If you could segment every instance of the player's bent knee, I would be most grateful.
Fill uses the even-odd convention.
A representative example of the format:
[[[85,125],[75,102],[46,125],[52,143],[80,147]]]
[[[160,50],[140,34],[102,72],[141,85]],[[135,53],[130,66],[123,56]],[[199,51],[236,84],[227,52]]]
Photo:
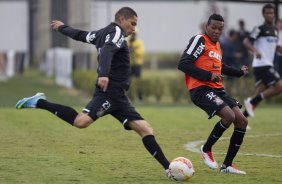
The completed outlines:
[[[279,91],[279,93],[282,93],[282,81],[280,81],[276,84],[278,85],[275,85],[277,91]]]
[[[80,129],[82,129],[87,127],[90,125],[83,123],[74,123],[74,126]]]
[[[279,87],[279,92],[282,93],[282,86]]]
[[[81,129],[88,127],[93,121],[88,115],[84,114],[79,114],[74,121],[73,127],[74,126]]]
[[[228,123],[226,124],[228,125],[232,124],[235,120],[235,114],[234,113],[230,113],[230,114],[226,116],[223,118],[224,122]]]
[[[219,111],[218,115],[222,118],[224,124],[229,127],[235,120],[235,114],[232,109],[231,109],[227,106],[225,107]]]

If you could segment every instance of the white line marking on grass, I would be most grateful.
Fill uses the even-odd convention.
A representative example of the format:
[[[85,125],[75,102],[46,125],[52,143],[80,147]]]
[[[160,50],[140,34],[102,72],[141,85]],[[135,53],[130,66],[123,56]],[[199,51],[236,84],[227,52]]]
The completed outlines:
[[[185,149],[191,152],[198,153],[199,153],[199,148],[197,148],[199,145],[204,144],[206,140],[197,140],[195,141],[189,142],[186,144],[184,146]],[[281,158],[282,158],[282,155],[263,154],[252,153],[238,153],[238,155],[253,156],[264,157]],[[282,136],[282,133],[272,133],[274,134],[269,134],[251,135],[246,136],[244,137],[252,138],[265,137],[269,137]],[[230,137],[223,137],[218,140],[223,140],[230,139]],[[225,153],[213,152],[213,154],[220,154],[225,155]]]

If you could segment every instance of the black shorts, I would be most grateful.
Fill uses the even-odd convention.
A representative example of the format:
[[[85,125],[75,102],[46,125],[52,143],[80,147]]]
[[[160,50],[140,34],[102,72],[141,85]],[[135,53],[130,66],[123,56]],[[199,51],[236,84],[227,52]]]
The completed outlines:
[[[209,119],[210,119],[226,106],[229,106],[231,109],[237,106],[241,109],[242,106],[237,100],[231,97],[227,94],[226,93],[224,89],[215,89],[204,86],[206,87],[201,87],[197,89],[190,91],[191,99],[195,105],[196,105],[202,109],[209,115]]]
[[[256,82],[256,86],[262,83],[263,83],[267,86],[270,86],[274,84],[280,80],[280,76],[278,72],[273,68],[275,67],[269,66],[264,66],[262,67],[257,67],[253,68],[255,78]]]
[[[109,114],[111,115],[120,121],[126,130],[130,130],[128,123],[135,120],[144,120],[141,116],[130,103],[123,89],[121,88],[109,89],[105,92],[104,92],[98,87],[97,87],[94,94],[92,99],[91,100],[83,110],[84,113],[86,113],[94,120],[98,119],[98,118],[106,115]]]

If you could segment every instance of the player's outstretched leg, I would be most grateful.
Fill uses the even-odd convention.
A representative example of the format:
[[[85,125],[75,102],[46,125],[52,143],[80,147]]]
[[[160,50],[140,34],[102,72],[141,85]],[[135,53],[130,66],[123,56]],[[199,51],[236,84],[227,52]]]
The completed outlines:
[[[38,108],[46,110],[50,112],[63,120],[68,123],[72,125],[74,125],[74,122],[78,114],[73,108],[66,106],[49,102],[46,99],[46,97],[44,93],[38,93],[33,96],[24,98],[18,101],[16,105],[17,110],[18,109],[31,108]]]

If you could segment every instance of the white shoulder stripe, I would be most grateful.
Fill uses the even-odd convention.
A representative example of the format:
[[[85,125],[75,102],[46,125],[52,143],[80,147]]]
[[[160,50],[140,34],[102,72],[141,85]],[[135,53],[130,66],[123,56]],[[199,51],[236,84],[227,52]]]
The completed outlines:
[[[258,36],[260,32],[259,26],[256,26],[252,31],[250,35],[251,38],[256,39]]]
[[[89,44],[90,42],[90,33],[92,32],[89,32],[86,37],[86,40]]]
[[[116,43],[120,37],[121,33],[121,29],[117,26],[115,27],[116,31],[114,38],[112,40],[113,43]]]
[[[203,35],[197,35],[194,39],[192,43],[186,53],[189,55],[190,55],[195,48],[196,45],[198,41],[202,36]]]

